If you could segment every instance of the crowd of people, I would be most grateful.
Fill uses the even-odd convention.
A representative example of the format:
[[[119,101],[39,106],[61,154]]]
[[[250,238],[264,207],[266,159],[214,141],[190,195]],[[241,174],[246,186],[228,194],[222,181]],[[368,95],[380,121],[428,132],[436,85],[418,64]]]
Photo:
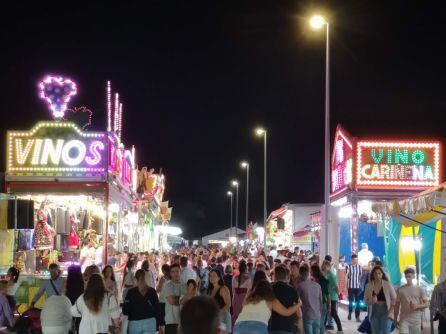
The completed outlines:
[[[406,284],[396,290],[389,281],[385,269],[379,259],[374,259],[365,267],[358,263],[358,256],[354,254],[347,265],[342,257],[335,266],[330,255],[322,259],[308,251],[270,248],[266,251],[258,247],[255,251],[215,248],[196,247],[183,249],[170,253],[149,252],[134,254],[126,252],[113,257],[114,261],[102,268],[96,264],[69,266],[66,278],[62,276],[57,264],[49,265],[50,278],[43,282],[31,303],[32,308],[43,294],[47,297],[40,316],[43,334],[77,333],[82,334],[122,333],[135,334],[290,334],[294,333],[313,334],[323,334],[336,327],[338,334],[343,332],[343,321],[357,321],[361,326],[368,321],[371,334],[383,334],[390,333],[392,325],[398,327],[401,334],[417,334],[421,332],[422,310],[430,306],[439,319],[440,333],[445,332],[446,312],[446,282],[441,283],[435,288],[430,305],[423,289],[414,283],[415,271],[411,268],[405,269]],[[18,272],[11,268],[5,281],[0,282],[0,322],[13,328],[14,322],[13,311],[15,307],[14,293],[17,288]],[[339,268],[346,273],[349,304],[348,318],[341,321],[338,313],[339,291],[337,275]],[[362,320],[360,316],[362,300],[368,307],[368,315]]]

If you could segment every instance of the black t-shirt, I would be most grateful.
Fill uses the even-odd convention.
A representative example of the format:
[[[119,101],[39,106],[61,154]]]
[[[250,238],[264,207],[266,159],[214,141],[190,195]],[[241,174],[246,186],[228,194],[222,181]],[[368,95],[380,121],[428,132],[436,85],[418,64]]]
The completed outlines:
[[[128,320],[141,320],[150,318],[155,317],[157,321],[157,325],[163,324],[163,320],[160,316],[160,308],[158,296],[156,292],[153,288],[149,287],[145,295],[141,295],[137,287],[135,287],[128,290],[124,303],[123,308],[123,313],[128,316]]]
[[[288,283],[279,281],[272,284],[272,287],[276,298],[287,308],[291,306],[299,301],[299,297],[297,291]],[[285,331],[292,332],[295,326],[297,318],[295,314],[291,316],[287,317],[282,316],[274,312],[272,313],[270,324],[270,331]]]

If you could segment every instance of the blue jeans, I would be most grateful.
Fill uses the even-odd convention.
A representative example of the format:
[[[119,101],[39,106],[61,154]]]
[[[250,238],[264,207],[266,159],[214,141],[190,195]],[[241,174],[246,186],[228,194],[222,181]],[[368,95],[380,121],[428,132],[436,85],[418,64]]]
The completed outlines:
[[[233,334],[268,334],[268,329],[266,325],[264,323],[256,321],[243,321],[236,324],[235,323]]]
[[[371,326],[372,334],[390,334],[391,323],[388,319],[388,313],[387,306],[384,302],[384,304],[373,304],[371,307],[371,316],[370,314],[369,319]]]
[[[268,334],[293,334],[292,332],[284,331],[270,331],[270,333]]]
[[[128,334],[155,334],[156,330],[156,319],[154,318],[148,318],[150,319],[136,320],[129,321],[128,330]]]
[[[320,324],[321,320],[319,319],[304,319],[303,321],[304,333],[307,334],[319,334],[320,330]]]
[[[326,317],[328,313],[328,305],[325,303],[324,302],[321,313],[320,326],[319,333],[321,334],[325,334],[326,332],[325,327],[325,323]]]

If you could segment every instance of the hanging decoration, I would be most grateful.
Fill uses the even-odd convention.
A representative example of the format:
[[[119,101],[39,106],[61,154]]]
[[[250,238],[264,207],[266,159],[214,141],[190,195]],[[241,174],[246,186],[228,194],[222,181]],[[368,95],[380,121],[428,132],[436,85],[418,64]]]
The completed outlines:
[[[66,114],[63,119],[63,120],[72,121],[79,125],[84,129],[91,125],[92,116],[93,114],[91,110],[84,106],[80,107],[75,107],[67,110]]]
[[[58,120],[62,119],[67,108],[67,104],[71,99],[71,97],[77,94],[77,87],[74,81],[70,79],[59,76],[55,76],[49,75],[39,83],[40,93],[40,97],[46,101],[55,119]]]

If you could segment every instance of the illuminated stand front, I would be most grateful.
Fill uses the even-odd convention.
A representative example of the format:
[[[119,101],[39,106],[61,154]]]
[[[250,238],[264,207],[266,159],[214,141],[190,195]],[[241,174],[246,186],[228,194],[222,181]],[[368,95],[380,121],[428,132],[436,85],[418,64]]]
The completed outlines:
[[[97,254],[103,254],[95,259],[97,264],[106,264],[108,259],[107,249],[114,248],[120,250],[124,248],[122,231],[123,221],[133,220],[134,202],[137,197],[135,189],[135,150],[126,150],[120,139],[122,114],[122,104],[120,110],[118,128],[112,130],[95,132],[82,130],[81,126],[63,119],[67,109],[67,104],[77,91],[76,85],[70,79],[49,76],[40,83],[40,96],[47,102],[55,120],[38,122],[32,129],[24,131],[7,131],[6,184],[6,192],[21,199],[29,199],[34,201],[34,217],[39,217],[38,212],[44,212],[46,222],[41,243],[19,251],[14,260],[18,257],[26,258],[23,274],[43,274],[47,272],[48,263],[59,262],[64,271],[69,264],[80,261],[80,253],[84,239],[91,240]],[[50,237],[45,237],[49,231],[54,241],[49,244]],[[30,261],[34,256],[37,261]]]
[[[394,141],[373,140],[354,138],[340,126],[338,126],[333,147],[331,175],[331,204],[330,227],[332,236],[336,236],[337,240],[333,240],[332,245],[336,245],[328,251],[335,259],[340,255],[345,255],[347,263],[352,253],[360,254],[360,260],[366,268],[369,254],[364,250],[361,254],[362,243],[367,243],[369,250],[384,261],[390,251],[397,252],[400,250],[388,250],[389,226],[389,221],[376,214],[373,209],[375,203],[392,199],[406,199],[430,187],[438,185],[440,181],[440,162],[441,158],[440,143],[433,141],[410,141],[406,140]]]

